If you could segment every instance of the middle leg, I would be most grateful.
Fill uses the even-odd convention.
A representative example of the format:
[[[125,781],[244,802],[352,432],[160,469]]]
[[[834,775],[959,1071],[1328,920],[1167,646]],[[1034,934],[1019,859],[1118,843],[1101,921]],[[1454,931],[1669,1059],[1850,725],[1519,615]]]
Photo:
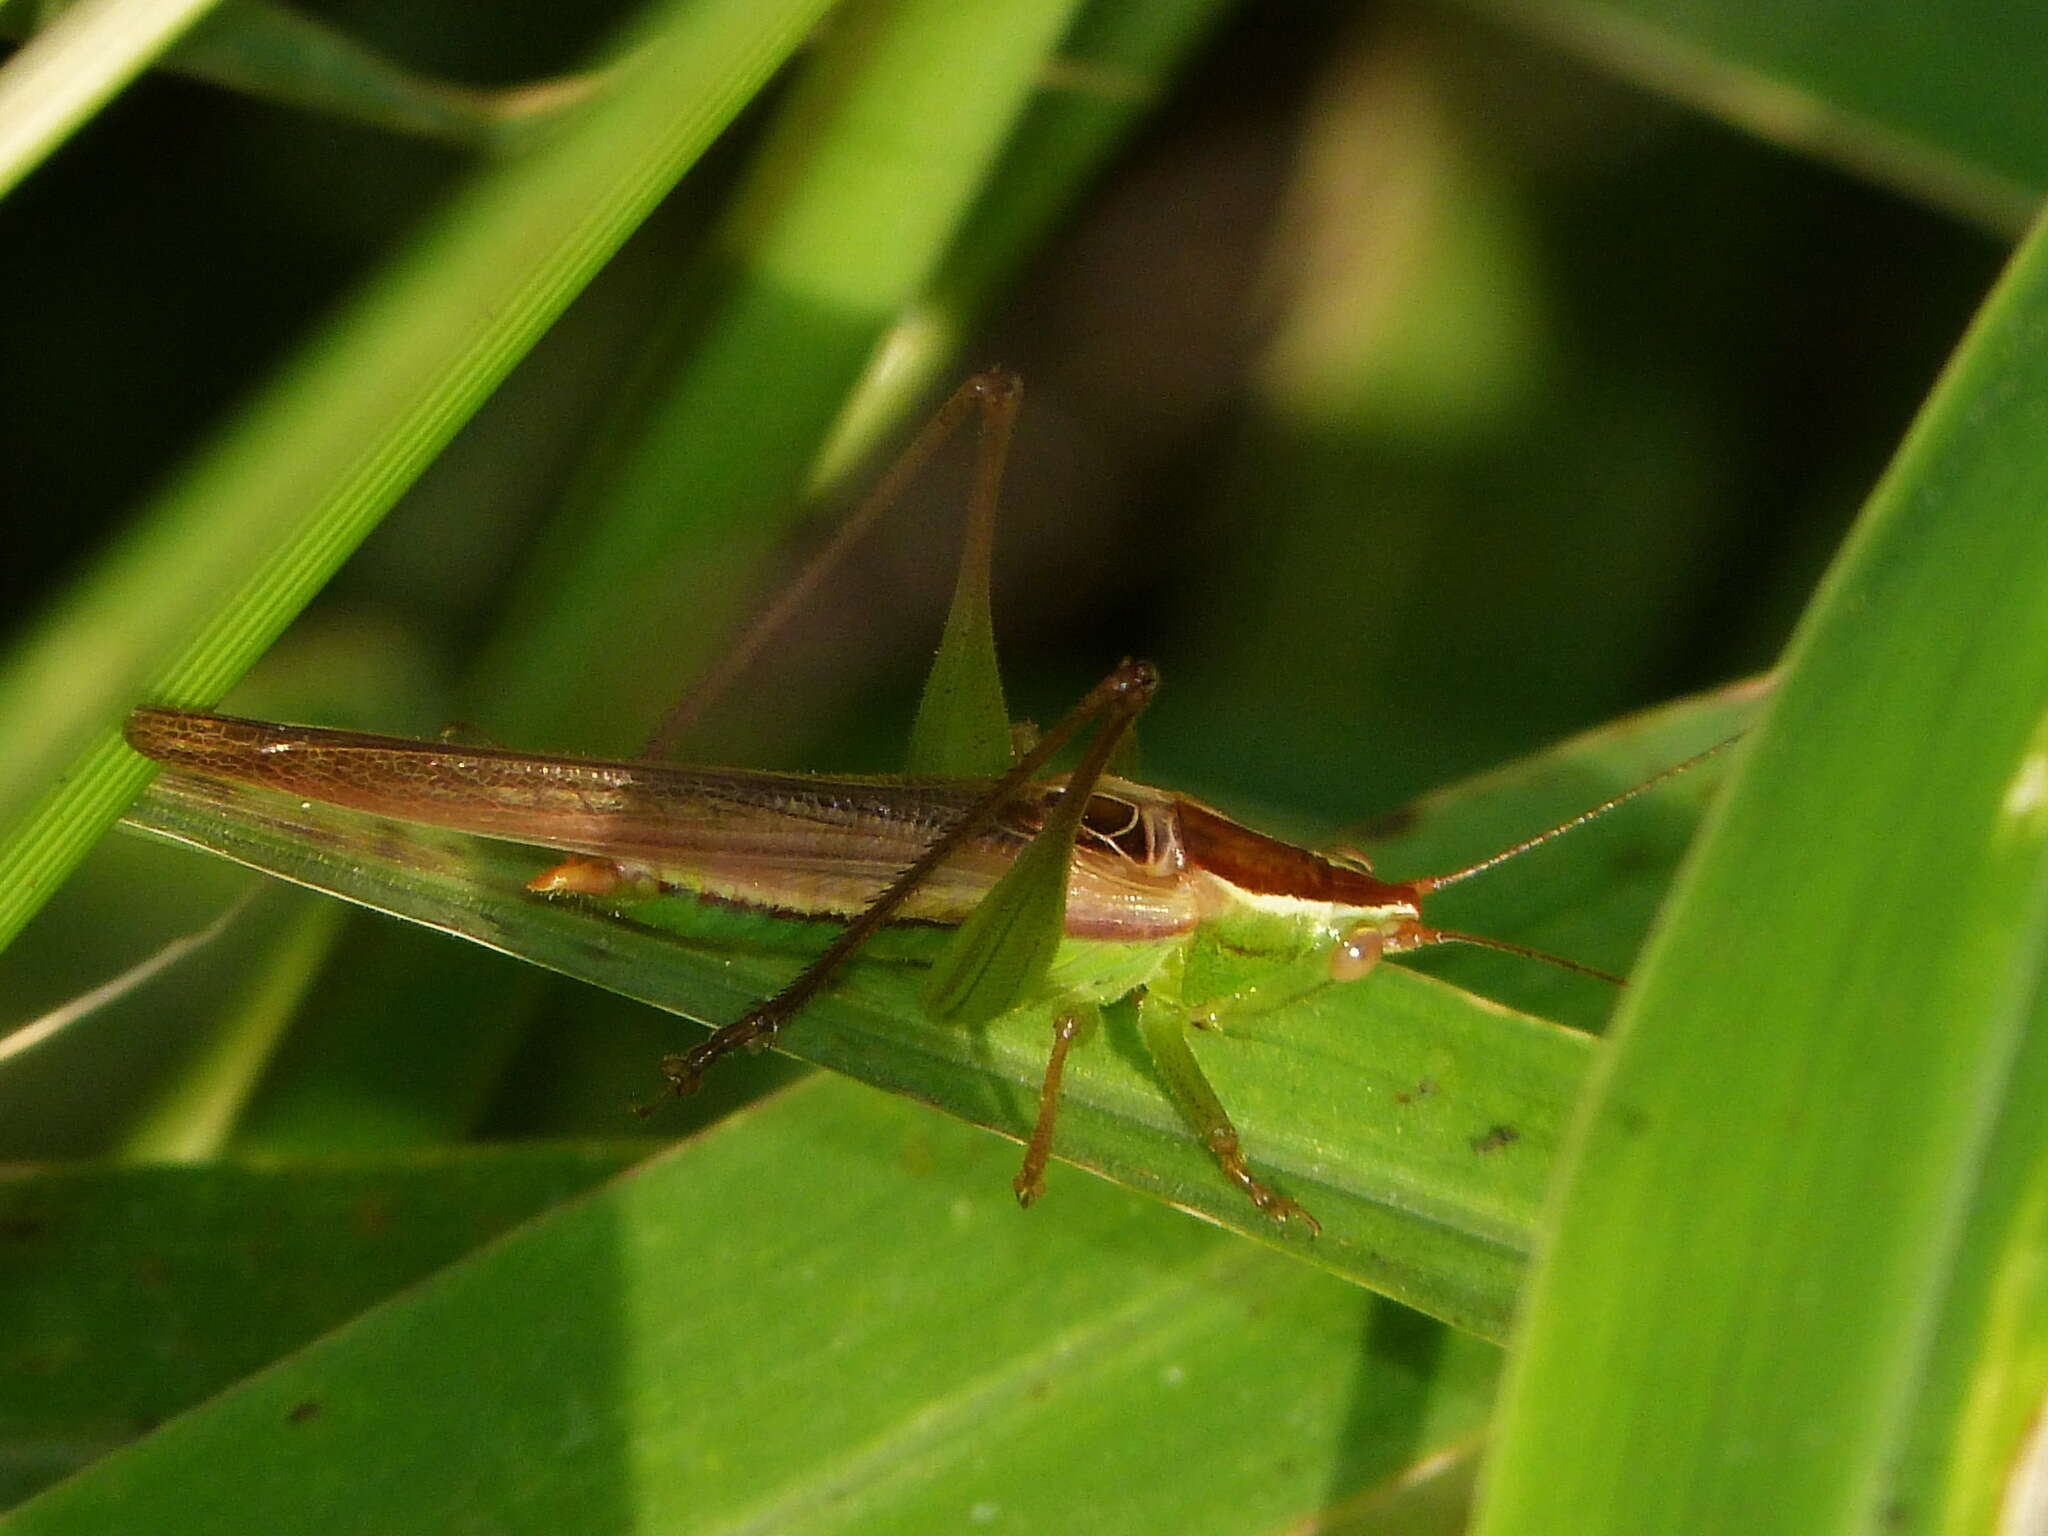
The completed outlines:
[[[1142,1036],[1179,1109],[1228,1178],[1247,1194],[1257,1208],[1276,1222],[1300,1219],[1312,1235],[1320,1233],[1320,1225],[1302,1206],[1271,1189],[1252,1172],[1244,1156],[1237,1131],[1199,1065],[1187,1040],[1188,1022],[1179,1006],[1144,997],[1139,1002],[1139,1022]]]

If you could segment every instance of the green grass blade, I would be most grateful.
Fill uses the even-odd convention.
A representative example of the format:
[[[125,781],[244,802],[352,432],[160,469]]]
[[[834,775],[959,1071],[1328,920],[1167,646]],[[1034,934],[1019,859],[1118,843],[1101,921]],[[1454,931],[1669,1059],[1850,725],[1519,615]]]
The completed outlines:
[[[1702,1530],[1821,1533],[1932,1528],[1928,1509],[1900,1504],[1896,1477],[1911,1448],[1961,1443],[1967,1402],[1935,1348],[1985,1338],[1967,1323],[2038,1259],[2038,1221],[2020,1195],[2039,1188],[2048,1142],[2039,1060],[2048,860],[2048,517],[2048,238],[2037,233],[2008,270],[1900,451],[1795,642],[1776,703],[1673,901],[1668,928],[1646,959],[1570,1162],[1554,1246],[1535,1283],[1481,1528],[1484,1532]],[[2021,1416],[1995,1414],[2009,1466]],[[2039,1322],[2005,1330],[2038,1350]]]
[[[1324,1223],[1321,1240],[1285,1236],[1221,1179],[1148,1066],[1132,1022],[1113,1013],[1101,1040],[1070,1063],[1057,1151],[1066,1158],[1354,1278],[1488,1337],[1505,1330],[1554,1150],[1589,1055],[1586,1037],[1393,967],[1356,987],[1334,988],[1196,1043],[1205,1069],[1240,1126],[1252,1161]],[[154,830],[703,1020],[725,1021],[780,987],[795,967],[789,958],[684,942],[662,931],[538,901],[522,891],[536,856],[517,847],[384,824],[169,775],[140,804],[135,816]],[[924,973],[901,965],[857,961],[846,980],[779,1037],[787,1051],[1020,1138],[1029,1127],[1046,1055],[1044,1020],[1017,1014],[976,1031],[930,1023],[919,999]],[[1667,711],[1587,739],[1488,786],[1497,816],[1529,797],[1522,828],[1541,826],[1559,782],[1578,784],[1597,802],[1646,754],[1668,763],[1724,733],[1740,698]],[[1653,813],[1635,818],[1648,842],[1632,842],[1620,817],[1608,840],[1579,843],[1595,870],[1669,856],[1668,831]],[[1572,842],[1553,847],[1549,878],[1572,872]],[[1668,814],[1688,815],[1695,785],[1658,803]],[[654,1086],[649,1077],[619,1084],[621,1099]],[[1054,1178],[1051,1199],[1074,1181]]]
[[[774,1533],[947,1530],[1236,1532],[1296,1528],[1326,1507],[1365,1506],[1477,1432],[1495,1356],[1347,1285],[1099,1185],[1064,1191],[1058,1219],[1018,1211],[1006,1187],[1009,1150],[907,1106],[819,1078],[525,1226],[14,1512],[7,1528],[24,1536],[108,1529],[145,1510],[153,1533],[338,1529]],[[293,1221],[280,1269],[301,1266],[318,1240]],[[36,1272],[31,1296],[46,1305],[64,1275]],[[218,1301],[260,1294],[221,1276]],[[213,1172],[223,1193],[250,1180]]]
[[[2048,58],[2048,37],[2029,11],[2002,7],[1964,8],[1937,4],[1846,7],[1826,12],[1753,0],[1490,0],[1489,9],[1557,36],[1608,68],[1706,108],[1773,141],[1828,158],[2003,229],[2022,229],[2048,186],[2048,127],[2034,105]]]
[[[0,1227],[9,1246],[0,1291],[0,1508],[7,1507],[211,1396],[467,1253],[506,1229],[601,1182],[646,1154],[640,1146],[580,1144],[461,1150],[402,1160],[390,1158],[145,1167],[76,1163],[13,1168],[0,1188]]]
[[[0,198],[10,191],[76,129],[200,19],[218,0],[81,0],[11,57],[0,72]]]
[[[138,699],[214,700],[270,641],[681,172],[805,34],[825,0],[691,0],[655,10],[660,23],[602,100],[528,157],[483,179],[301,357],[289,372],[149,508],[123,544],[33,633],[0,673],[0,718],[12,743],[0,781],[0,938],[10,937],[145,778],[148,769],[116,742],[116,721]]]

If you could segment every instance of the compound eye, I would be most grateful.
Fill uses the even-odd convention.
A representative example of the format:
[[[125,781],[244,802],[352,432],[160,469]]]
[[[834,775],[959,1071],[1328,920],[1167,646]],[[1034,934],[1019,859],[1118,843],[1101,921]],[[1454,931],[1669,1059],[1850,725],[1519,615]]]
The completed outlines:
[[[1341,937],[1331,952],[1329,967],[1332,980],[1340,983],[1359,980],[1369,973],[1377,964],[1385,951],[1386,937],[1381,928],[1361,924]]]

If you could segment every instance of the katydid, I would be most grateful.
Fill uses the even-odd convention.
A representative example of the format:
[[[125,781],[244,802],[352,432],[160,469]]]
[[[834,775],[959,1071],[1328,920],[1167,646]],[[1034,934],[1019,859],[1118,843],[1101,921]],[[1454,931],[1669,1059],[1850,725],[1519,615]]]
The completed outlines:
[[[1013,1188],[1026,1206],[1042,1192],[1068,1053],[1108,1005],[1134,998],[1141,1035],[1174,1102],[1223,1172],[1270,1218],[1319,1230],[1309,1213],[1257,1177],[1188,1037],[1320,985],[1364,978],[1383,957],[1447,943],[1478,944],[1590,971],[1517,945],[1426,925],[1423,898],[1609,811],[1690,762],[1469,867],[1404,881],[1383,880],[1353,851],[1319,852],[1266,836],[1191,798],[1112,775],[1112,757],[1159,683],[1148,663],[1126,661],[1026,750],[1018,751],[1001,702],[987,604],[995,500],[1021,389],[1013,376],[992,371],[964,384],[867,498],[826,557],[829,561],[970,413],[982,424],[960,581],[914,734],[910,777],[894,779],[688,768],[653,760],[598,761],[432,743],[154,708],[136,709],[126,728],[133,748],[177,769],[392,818],[557,850],[571,857],[534,877],[528,889],[684,930],[705,904],[757,912],[808,939],[820,919],[838,929],[785,989],[661,1066],[673,1092],[688,1093],[723,1055],[767,1046],[854,954],[888,931],[950,929],[931,958],[922,1004],[934,1021],[974,1026],[1019,1009],[1043,1017],[1051,1043],[1035,1120]],[[1077,765],[1065,776],[1047,773],[1056,755],[1092,728]],[[787,612],[787,600],[751,632],[754,643]]]

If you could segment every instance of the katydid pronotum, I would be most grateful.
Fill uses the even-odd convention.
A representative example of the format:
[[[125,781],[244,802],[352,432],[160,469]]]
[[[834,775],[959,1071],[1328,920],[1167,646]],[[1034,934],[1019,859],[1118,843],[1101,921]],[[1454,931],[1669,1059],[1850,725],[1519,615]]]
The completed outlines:
[[[909,777],[882,779],[685,768],[657,760],[685,719],[673,715],[643,760],[576,760],[142,707],[129,718],[126,738],[136,750],[180,770],[386,817],[547,848],[570,856],[531,879],[529,890],[683,928],[701,904],[758,911],[766,924],[828,920],[842,926],[786,987],[661,1066],[672,1091],[687,1094],[725,1054],[763,1048],[886,926],[950,927],[931,964],[922,1005],[935,1022],[974,1026],[1021,1008],[1043,1017],[1050,1048],[1015,1193],[1028,1206],[1043,1190],[1068,1054],[1108,1005],[1133,998],[1141,1035],[1169,1095],[1224,1174],[1268,1217],[1318,1230],[1313,1217],[1254,1173],[1231,1120],[1191,1049],[1189,1034],[1322,985],[1360,980],[1384,957],[1448,943],[1476,944],[1589,970],[1513,944],[1427,925],[1423,899],[1613,809],[1692,761],[1473,865],[1441,874],[1388,882],[1354,851],[1319,852],[1263,835],[1190,798],[1112,775],[1112,756],[1159,683],[1149,663],[1124,661],[1053,728],[1023,746],[1003,707],[989,616],[989,570],[997,492],[1022,389],[1013,375],[993,371],[970,378],[904,451],[800,585],[809,584],[969,415],[979,419],[978,449],[959,584],[913,735]],[[753,627],[720,675],[729,678],[794,604],[790,593]],[[1093,728],[1075,768],[1048,773],[1058,752]]]

